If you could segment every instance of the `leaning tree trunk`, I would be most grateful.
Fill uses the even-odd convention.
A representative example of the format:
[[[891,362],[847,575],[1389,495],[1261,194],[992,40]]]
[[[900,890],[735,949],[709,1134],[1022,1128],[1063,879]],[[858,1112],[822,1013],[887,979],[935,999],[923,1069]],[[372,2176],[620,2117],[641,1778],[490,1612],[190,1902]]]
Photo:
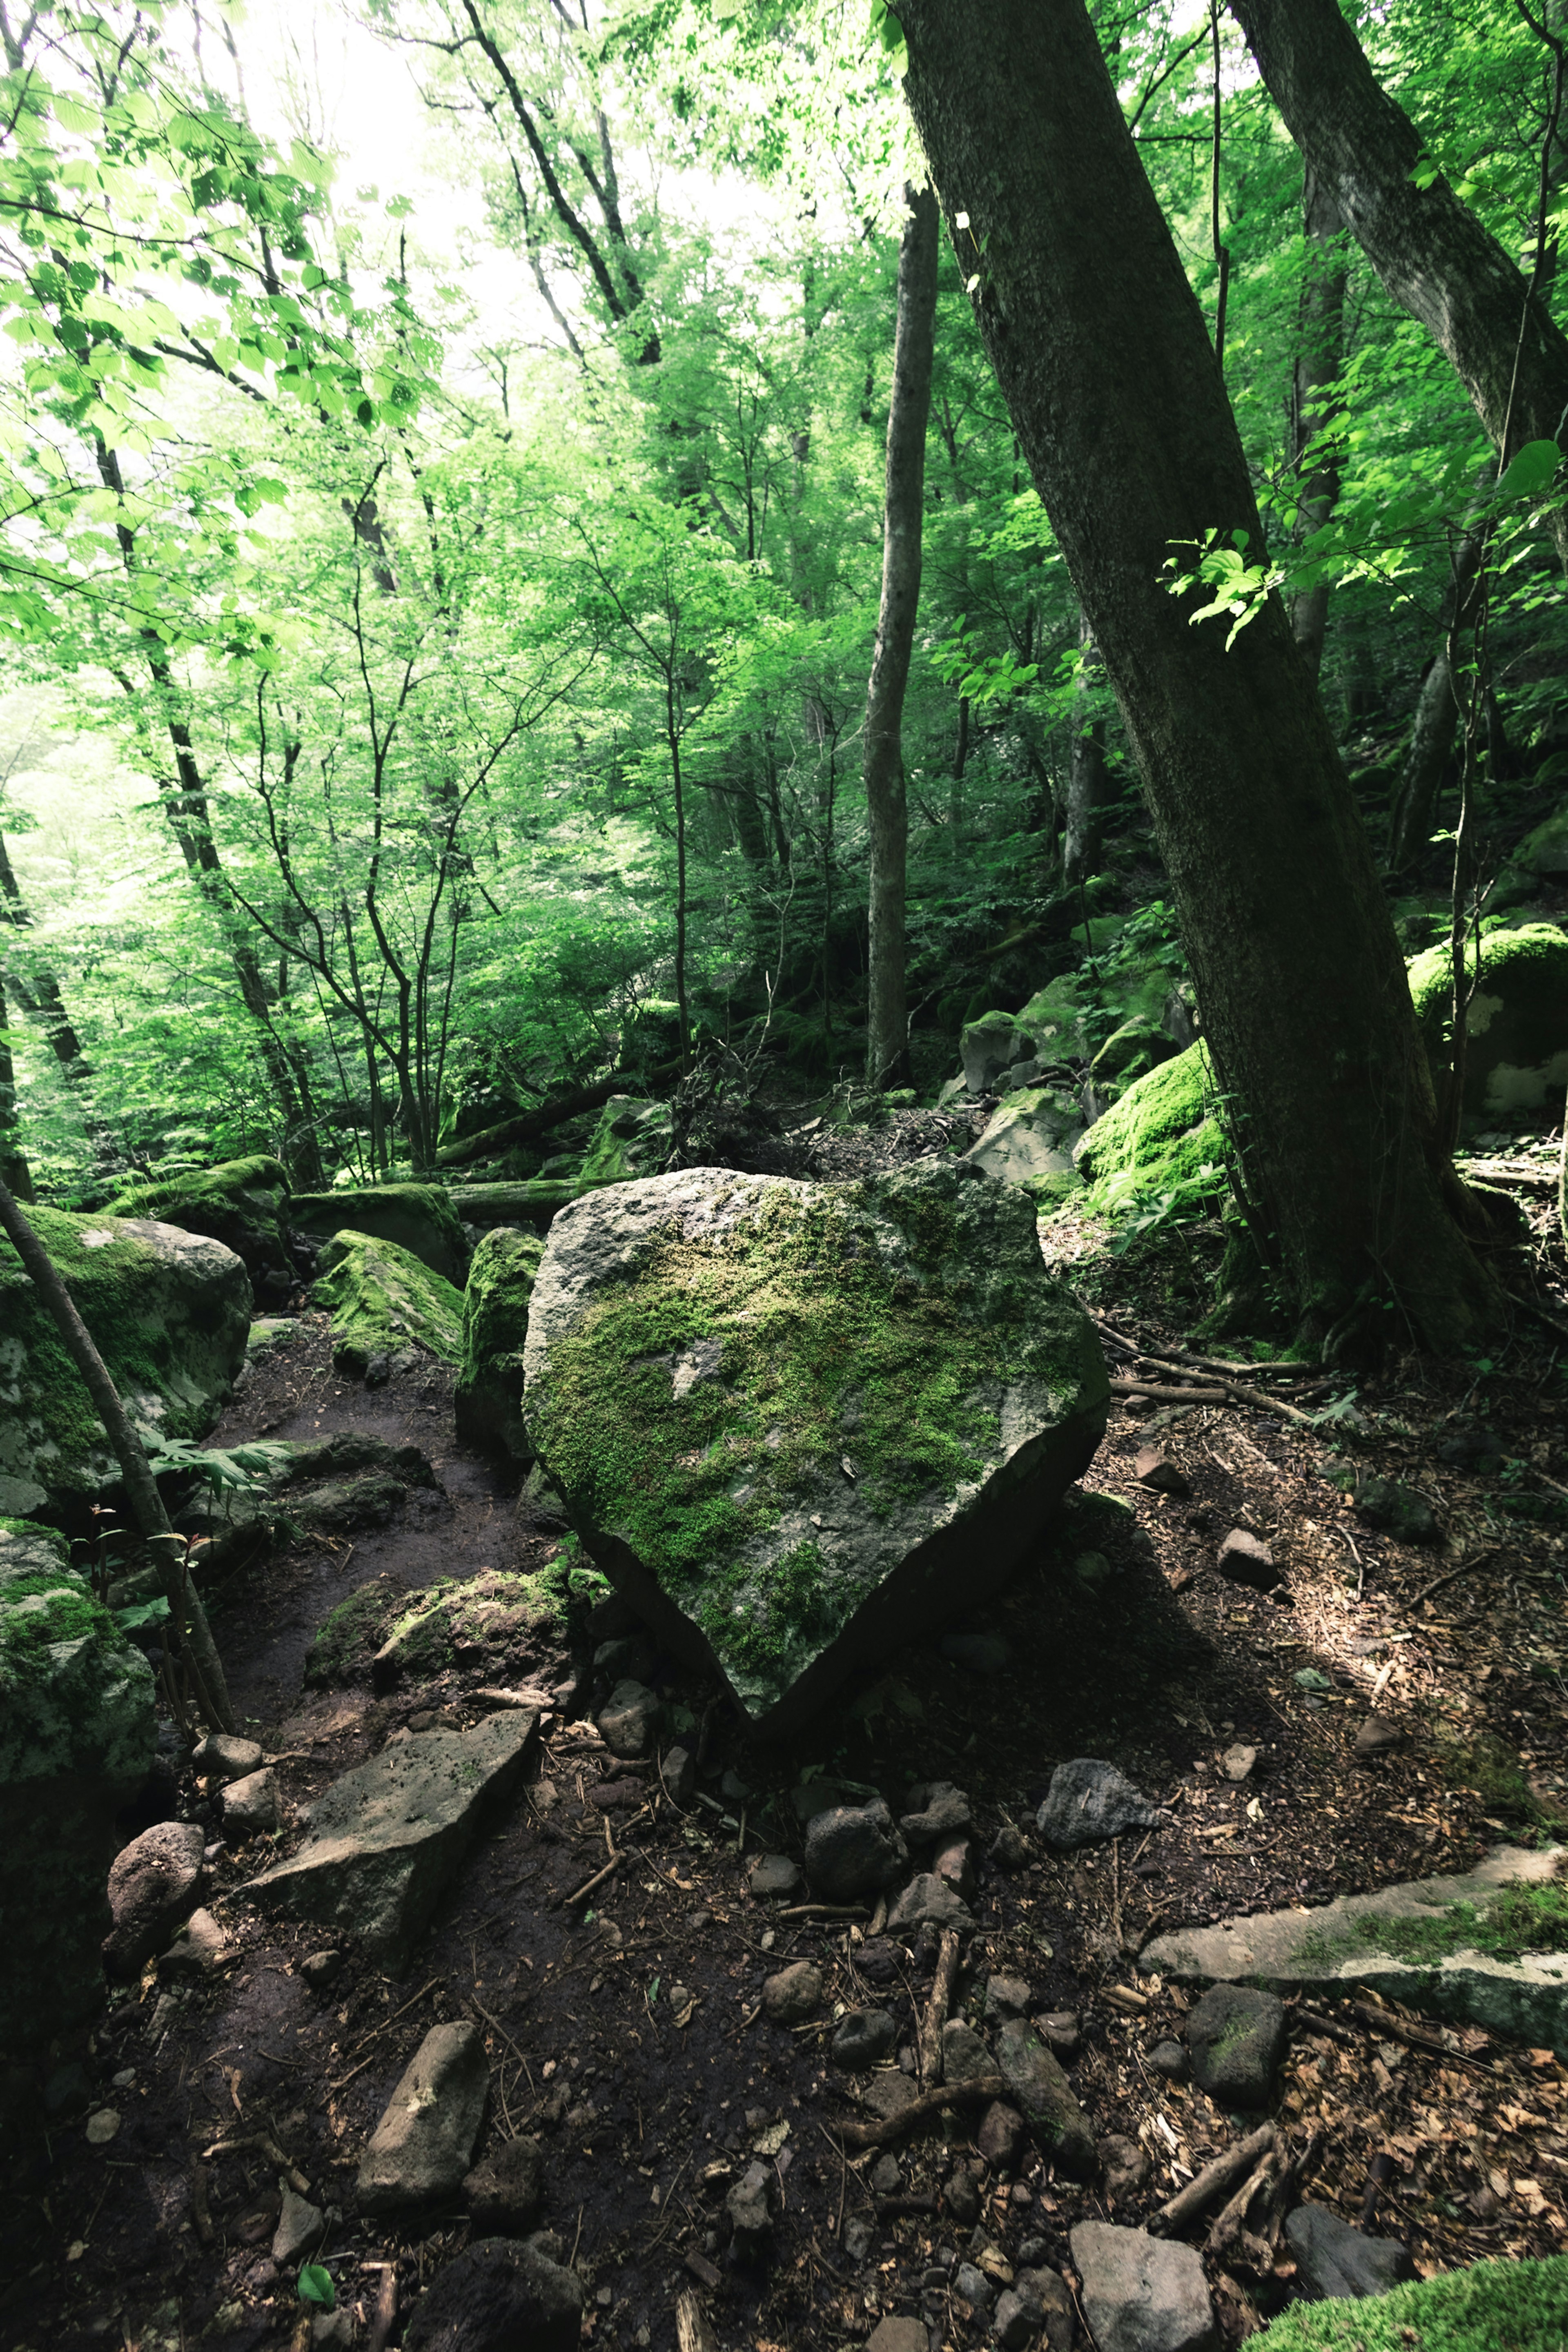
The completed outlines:
[[[1568,339],[1552,317],[1542,286],[1532,289],[1504,249],[1439,174],[1423,187],[1415,176],[1424,148],[1419,132],[1383,88],[1335,0],[1230,0],[1265,83],[1310,169],[1332,199],[1392,299],[1424,325],[1449,360],[1503,461],[1529,440],[1558,438],[1568,413]],[[1568,515],[1560,500],[1551,518],[1559,552],[1568,565]]]
[[[1087,617],[1080,614],[1079,638],[1082,665],[1075,701],[1068,757],[1062,862],[1063,882],[1077,887],[1092,876],[1100,852],[1105,807],[1110,793],[1110,777],[1105,753],[1103,719],[1092,714],[1092,697],[1104,667]]]
[[[1176,898],[1213,1055],[1251,1181],[1307,1334],[1321,1334],[1362,1302],[1388,1297],[1426,1344],[1450,1348],[1492,1322],[1501,1300],[1448,1210],[1464,1201],[1439,1145],[1436,1104],[1396,939],[1358,813],[1310,676],[1274,597],[1227,647],[1225,625],[1191,625],[1196,598],[1172,594],[1166,564],[1173,549],[1245,529],[1249,552],[1265,544],[1246,460],[1199,308],[1124,120],[1083,0],[904,0],[910,100],[1011,417],[1117,695]]]
[[[1292,389],[1292,461],[1300,477],[1300,536],[1305,540],[1331,520],[1342,488],[1339,450],[1322,439],[1340,412],[1336,388],[1343,367],[1343,315],[1347,275],[1339,207],[1308,164],[1302,199],[1304,251]],[[1291,618],[1295,637],[1315,677],[1321,671],[1330,594],[1326,579],[1302,591],[1292,603]]]
[[[908,214],[900,249],[894,366],[887,441],[883,575],[878,629],[868,697],[863,767],[870,831],[869,961],[867,1081],[878,1089],[905,1083],[910,1073],[905,964],[905,913],[908,816],[901,737],[902,712],[910,665],[921,573],[925,445],[932,375],[939,223],[937,198],[930,186],[905,189]]]

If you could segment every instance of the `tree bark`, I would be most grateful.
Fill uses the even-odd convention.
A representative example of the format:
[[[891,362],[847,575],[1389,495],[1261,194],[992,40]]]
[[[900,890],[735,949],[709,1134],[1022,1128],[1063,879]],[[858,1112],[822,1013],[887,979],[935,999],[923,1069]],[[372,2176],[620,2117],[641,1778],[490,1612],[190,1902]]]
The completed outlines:
[[[1335,0],[1230,0],[1266,86],[1311,172],[1339,209],[1391,298],[1424,326],[1452,364],[1502,461],[1531,439],[1558,439],[1568,418],[1568,339],[1552,318],[1541,288],[1533,290],[1509,256],[1440,174],[1424,188],[1413,177],[1424,151],[1420,133],[1384,89]],[[1568,515],[1560,501],[1552,517],[1559,554],[1568,566]]]
[[[1436,1104],[1398,946],[1363,826],[1310,676],[1277,597],[1227,646],[1224,625],[1191,625],[1194,599],[1172,594],[1164,568],[1173,547],[1246,530],[1249,553],[1265,544],[1245,457],[1197,302],[1131,136],[1082,0],[904,0],[909,100],[933,170],[998,382],[1117,695],[1173,891],[1232,1129],[1306,1337],[1352,1342],[1374,1299],[1388,1300],[1428,1346],[1458,1346],[1501,1313],[1500,1293],[1475,1257],[1447,1203],[1465,1201],[1438,1145]]]
[[[1410,744],[1391,813],[1388,869],[1394,875],[1415,862],[1428,847],[1443,777],[1453,754],[1459,717],[1449,650],[1452,638],[1467,636],[1474,623],[1482,546],[1479,530],[1466,530],[1455,553],[1438,644],[1419,688]]]
[[[929,186],[904,188],[908,215],[900,241],[893,375],[886,451],[884,556],[879,623],[868,697],[863,768],[870,831],[869,958],[867,1082],[878,1090],[907,1082],[910,1069],[905,968],[905,917],[908,818],[900,726],[912,652],[921,573],[925,446],[931,403],[940,219],[935,192]]]
[[[1104,808],[1111,787],[1105,754],[1103,719],[1090,715],[1089,706],[1098,673],[1103,674],[1103,665],[1086,615],[1080,613],[1079,638],[1082,663],[1069,747],[1061,876],[1065,883],[1076,887],[1089,878],[1099,856]]]
[[[22,1146],[8,1018],[5,981],[0,976],[0,1181],[20,1200],[30,1202],[34,1198],[30,1169]]]
[[[1302,203],[1304,249],[1292,390],[1292,460],[1300,480],[1299,537],[1304,541],[1329,522],[1342,488],[1339,451],[1331,446],[1309,454],[1340,413],[1334,391],[1343,368],[1343,310],[1348,275],[1338,205],[1309,163],[1306,169]],[[1293,601],[1291,618],[1294,635],[1315,677],[1321,671],[1330,594],[1327,581],[1303,590]]]

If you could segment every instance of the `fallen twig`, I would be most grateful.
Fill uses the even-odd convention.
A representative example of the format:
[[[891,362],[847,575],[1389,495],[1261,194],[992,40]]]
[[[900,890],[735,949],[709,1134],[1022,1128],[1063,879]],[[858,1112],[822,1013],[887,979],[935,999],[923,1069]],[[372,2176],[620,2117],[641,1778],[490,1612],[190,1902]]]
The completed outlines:
[[[861,1921],[868,1916],[863,1904],[847,1906],[819,1903],[808,1903],[781,1910],[774,1916],[781,1920],[808,1917],[836,1917]]]
[[[1173,2236],[1200,2214],[1252,2169],[1260,2157],[1276,2143],[1275,2126],[1267,2122],[1213,2161],[1148,2221],[1145,2226],[1152,2235]]]
[[[1492,1545],[1468,1556],[1450,1570],[1427,1584],[1408,1600],[1400,1602],[1401,1608],[1413,1610],[1457,1580],[1468,1570],[1495,1556],[1500,1548]]]
[[[1152,1396],[1186,1403],[1237,1402],[1271,1414],[1278,1413],[1307,1426],[1316,1426],[1317,1417],[1278,1396],[1227,1380],[1218,1381],[1213,1388],[1177,1388],[1156,1382],[1136,1380],[1112,1380],[1108,1383],[1112,1393]]]
[[[572,1907],[589,1895],[614,1874],[626,1857],[624,1853],[616,1853],[609,1862],[572,1894],[556,1898],[562,1907]]]
[[[1224,2263],[1246,2235],[1246,2219],[1256,2195],[1273,2179],[1283,2153],[1277,2145],[1265,2149],[1258,2164],[1247,2175],[1215,2219],[1204,2249],[1206,2257]]]
[[[675,2314],[678,2352],[717,2352],[717,2339],[705,2315],[700,2295],[694,2289],[685,2289],[678,2296]]]
[[[270,2134],[259,2132],[231,2140],[215,2142],[202,2150],[202,2161],[210,2161],[219,2157],[251,2151],[258,2153],[283,2173],[297,2195],[307,2196],[310,2187],[309,2179],[284,2152]]]
[[[395,2264],[389,2261],[380,2264],[381,2277],[372,2317],[366,2352],[384,2352],[397,2315],[397,2287]]]
[[[920,2021],[918,2052],[921,2078],[929,2088],[942,2084],[943,2069],[942,2033],[948,2016],[959,1961],[959,1938],[957,1930],[947,1927],[941,1931],[939,1953],[930,2000]]]
[[[844,2146],[860,2148],[881,2146],[948,2106],[994,2102],[1010,2095],[1007,2078],[998,2074],[979,2076],[919,2095],[894,2116],[868,2123],[847,2119],[835,2124]]]
[[[351,2057],[364,2048],[400,2019],[429,1992],[441,1987],[443,1980],[438,1977],[426,1981],[416,1993],[349,2047],[342,2054]]]
[[[470,1994],[472,2004],[479,2014],[512,2053],[521,2065],[531,2092],[537,2090],[525,2055],[500,2024],[478,1999],[477,1995]]]

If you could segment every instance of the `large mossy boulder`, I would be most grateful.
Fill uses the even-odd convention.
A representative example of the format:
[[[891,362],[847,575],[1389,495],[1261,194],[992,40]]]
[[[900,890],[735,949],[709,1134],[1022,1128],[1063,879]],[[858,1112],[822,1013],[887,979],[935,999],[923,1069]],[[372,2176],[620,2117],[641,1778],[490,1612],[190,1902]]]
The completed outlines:
[[[68,1562],[64,1540],[31,1523],[0,1518],[0,1853],[4,1854],[5,1927],[0,1941],[0,2074],[41,2053],[52,2039],[89,2022],[103,1998],[102,1944],[111,1924],[106,1882],[117,1845],[113,1816],[147,1778],[156,1747],[153,1671]]]
[[[1178,1049],[1160,1020],[1142,1011],[1122,1021],[1098,1049],[1089,1065],[1089,1081],[1097,1096],[1107,1104],[1115,1101],[1139,1078],[1173,1058]]]
[[[333,1365],[353,1377],[384,1376],[394,1367],[412,1367],[421,1348],[446,1364],[457,1365],[462,1357],[462,1294],[419,1257],[391,1241],[378,1239],[357,1230],[343,1230],[331,1236],[321,1256],[321,1271],[309,1295],[313,1304],[331,1311]]]
[[[142,1437],[201,1438],[216,1423],[245,1360],[252,1305],[251,1285],[239,1257],[215,1240],[163,1223],[102,1214],[89,1217],[35,1206],[28,1216],[64,1279]],[[10,1244],[0,1240],[0,1510],[75,1526],[119,1475],[118,1465],[80,1379]]]
[[[1094,1454],[1106,1421],[1107,1373],[1091,1322],[1042,1262],[1032,1202],[975,1169],[931,1159],[851,1184],[821,1184],[699,1168],[616,1187],[573,1205],[555,1221],[532,1293],[525,1349],[524,1417],[536,1451],[590,1554],[677,1655],[723,1676],[750,1723],[767,1735],[786,1732],[818,1706],[847,1674],[980,1600],[1004,1580]]]
[[[1541,922],[1488,932],[1481,942],[1479,977],[1468,1011],[1462,1114],[1468,1129],[1547,1129],[1561,1120],[1568,1081],[1568,936],[1553,923]],[[1435,1081],[1440,1092],[1451,1064],[1452,965],[1446,942],[1416,957],[1408,967],[1411,993]],[[1474,971],[1473,959],[1467,955],[1467,971]]]
[[[523,1225],[543,1233],[561,1209],[606,1182],[620,1179],[590,1180],[578,1177],[539,1177],[511,1180],[499,1180],[452,1186],[447,1198],[465,1224],[485,1232],[500,1226]]]
[[[522,1419],[523,1349],[531,1297],[544,1247],[537,1234],[500,1227],[486,1234],[477,1247],[464,1296],[462,1360],[455,1396],[457,1431],[460,1441],[508,1454],[520,1465],[531,1465],[534,1454]]]
[[[121,1182],[109,1208],[113,1214],[153,1220],[216,1240],[241,1258],[255,1286],[270,1274],[288,1275],[291,1270],[287,1234],[289,1181],[285,1169],[276,1158],[258,1154],[205,1169],[180,1170],[164,1178],[128,1178]]]
[[[1116,1216],[1151,1208],[1173,1192],[1194,1201],[1225,1193],[1224,1137],[1214,1113],[1215,1089],[1206,1048],[1201,1041],[1134,1081],[1084,1136],[1077,1153],[1079,1170],[1091,1183],[1085,1205],[1093,1213]]]
[[[1514,862],[1531,876],[1545,878],[1568,877],[1568,804],[1531,831],[1513,853]]]
[[[328,1238],[352,1229],[412,1255],[446,1281],[460,1287],[466,1276],[469,1250],[458,1216],[445,1190],[437,1185],[410,1182],[337,1189],[326,1193],[296,1195],[289,1212],[297,1230]]]
[[[630,1181],[658,1172],[663,1168],[671,1146],[672,1118],[669,1104],[616,1095],[605,1103],[579,1171],[584,1181],[592,1184]]]
[[[1337,2295],[1292,2305],[1252,2340],[1255,2352],[1548,2352],[1568,2342],[1568,2255],[1531,2259],[1487,2261],[1371,2295]]]
[[[1041,1208],[1057,1205],[1083,1184],[1073,1160],[1073,1150],[1083,1132],[1083,1113],[1076,1097],[1063,1089],[1042,1087],[1019,1088],[1006,1094],[976,1143],[963,1157],[963,1164],[971,1164],[1000,1181],[1023,1187]]]
[[[1067,973],[1045,984],[1016,1014],[993,1009],[962,1028],[960,1050],[966,1089],[974,1096],[1005,1088],[1005,1083],[1028,1085],[1041,1067],[1083,1053],[1081,986],[1076,976]],[[1008,1082],[1009,1070],[1019,1074]]]

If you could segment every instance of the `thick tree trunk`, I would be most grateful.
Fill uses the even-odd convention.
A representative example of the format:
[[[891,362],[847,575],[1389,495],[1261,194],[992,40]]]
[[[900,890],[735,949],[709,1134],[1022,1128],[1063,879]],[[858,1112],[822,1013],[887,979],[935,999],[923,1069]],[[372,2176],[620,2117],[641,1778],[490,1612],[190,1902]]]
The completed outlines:
[[[1230,0],[1266,85],[1312,173],[1334,202],[1390,296],[1426,328],[1451,362],[1492,442],[1505,458],[1531,440],[1558,438],[1568,417],[1568,339],[1552,317],[1541,287],[1534,291],[1501,247],[1440,175],[1425,187],[1415,182],[1424,142],[1409,118],[1383,88],[1335,0]],[[1552,519],[1559,552],[1568,564],[1568,516],[1560,503]]]
[[[938,205],[930,185],[904,190],[908,215],[900,244],[894,368],[887,440],[883,576],[878,629],[868,698],[863,767],[870,831],[869,961],[867,1080],[876,1089],[904,1084],[909,1075],[905,967],[905,909],[908,817],[901,738],[902,711],[910,664],[921,573],[925,444],[931,403],[939,237]]]
[[[1173,547],[1245,529],[1250,551],[1265,544],[1247,467],[1198,306],[1125,122],[1082,0],[904,0],[908,95],[973,294],[976,320],[1119,701],[1178,905],[1208,1037],[1250,1179],[1307,1331],[1321,1333],[1373,1297],[1390,1298],[1426,1343],[1451,1348],[1493,1320],[1500,1298],[1447,1210],[1461,1196],[1438,1147],[1436,1103],[1392,924],[1361,822],[1312,681],[1275,599],[1227,646],[1224,625],[1191,625],[1194,599],[1173,596],[1164,567]]]
[[[1300,478],[1299,537],[1305,539],[1329,522],[1341,493],[1341,469],[1338,450],[1331,446],[1307,456],[1335,419],[1338,410],[1334,389],[1343,368],[1343,312],[1347,277],[1342,223],[1337,204],[1308,163],[1301,204],[1305,246],[1292,388],[1292,459]],[[1303,591],[1294,600],[1291,614],[1293,634],[1314,677],[1320,675],[1331,589],[1325,581]]]
[[[1079,646],[1083,665],[1072,726],[1065,808],[1066,819],[1062,855],[1062,880],[1072,886],[1081,885],[1093,873],[1100,850],[1104,809],[1111,786],[1105,753],[1103,719],[1090,716],[1089,706],[1098,675],[1103,675],[1103,667],[1087,615],[1079,614]]]

